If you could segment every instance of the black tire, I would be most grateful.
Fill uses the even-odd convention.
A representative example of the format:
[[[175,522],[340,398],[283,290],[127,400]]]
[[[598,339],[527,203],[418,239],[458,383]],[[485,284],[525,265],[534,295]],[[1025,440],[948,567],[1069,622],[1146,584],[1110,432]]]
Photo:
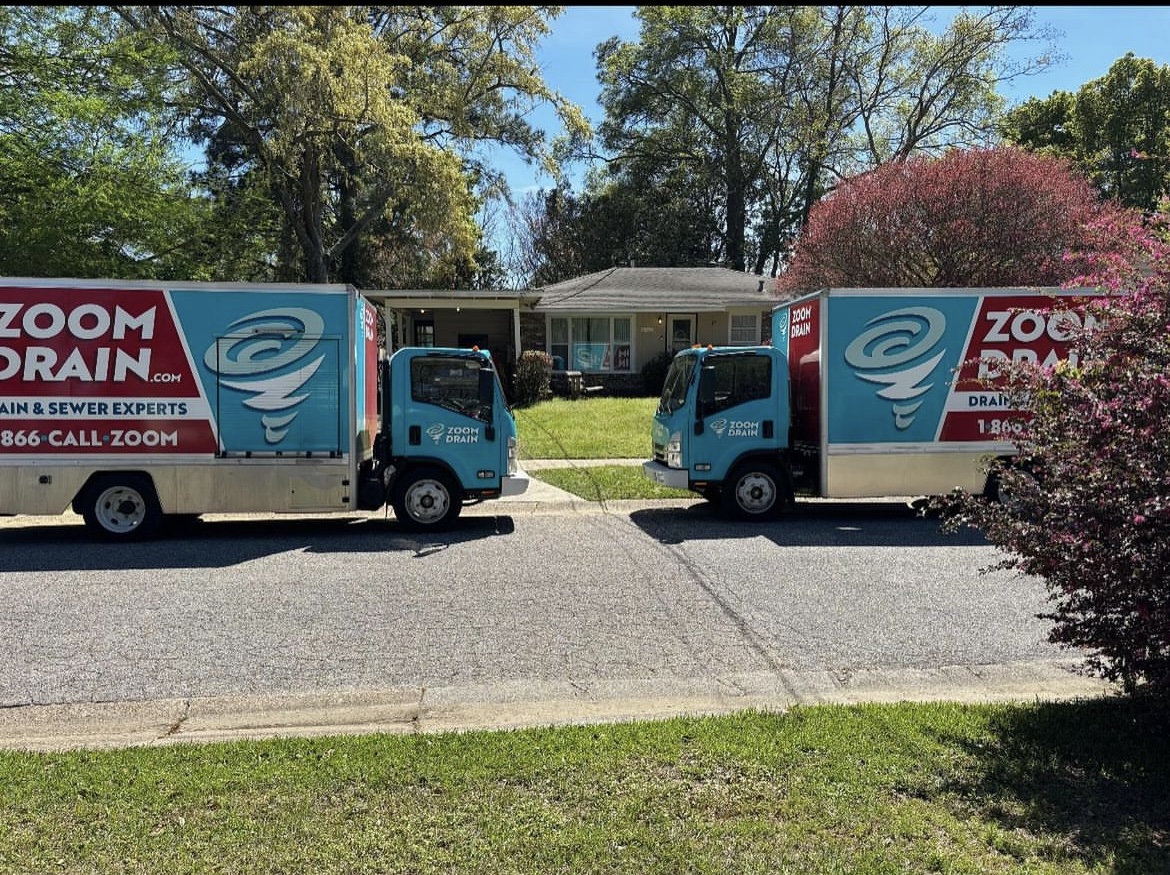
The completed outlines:
[[[740,520],[761,521],[775,519],[790,501],[790,489],[775,465],[764,462],[746,462],[737,467],[726,482],[721,495],[722,509],[725,516]]]
[[[129,541],[149,538],[156,533],[162,521],[163,516],[156,492],[150,479],[143,474],[108,474],[97,478],[90,484],[81,500],[81,514],[90,532],[101,539],[109,541]]]
[[[182,536],[191,531],[193,527],[199,524],[201,520],[201,515],[193,513],[184,513],[180,514],[165,514],[163,521],[163,528],[167,534],[173,534],[177,536]]]
[[[396,517],[401,525],[414,530],[443,530],[451,527],[461,513],[463,498],[462,492],[449,474],[439,468],[430,466],[408,470],[403,473],[394,487],[391,503]]]
[[[984,487],[983,496],[987,501],[998,504],[1007,504],[1007,498],[1006,491],[1002,488],[1000,478],[993,474],[988,476]]]
[[[984,493],[986,499],[1003,507],[1013,512],[1019,512],[1021,508],[1020,497],[1004,485],[999,477],[994,474],[988,478]],[[1022,469],[1023,479],[1035,482],[1035,476],[1029,471]]]

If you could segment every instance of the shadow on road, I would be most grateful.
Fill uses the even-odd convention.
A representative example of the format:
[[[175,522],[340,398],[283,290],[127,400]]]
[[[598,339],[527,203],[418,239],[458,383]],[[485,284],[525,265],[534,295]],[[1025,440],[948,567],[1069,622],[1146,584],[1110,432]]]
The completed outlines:
[[[421,559],[454,545],[514,534],[514,521],[509,515],[462,517],[451,531],[417,533],[406,530],[393,519],[346,517],[247,520],[206,518],[183,522],[181,531],[176,523],[169,523],[157,537],[146,541],[111,544],[94,539],[82,525],[56,524],[0,529],[0,571],[46,571],[169,568],[222,568],[257,558],[289,552],[352,553],[391,552],[402,558]]]
[[[882,501],[860,501],[808,502],[798,500],[793,508],[776,520],[761,522],[743,522],[727,520],[719,515],[713,505],[702,501],[686,508],[656,508],[633,511],[629,518],[649,535],[662,543],[672,544],[690,541],[765,537],[782,546],[975,546],[988,544],[980,532],[967,528],[952,534],[942,532],[939,518],[920,515],[916,509],[905,503]]]

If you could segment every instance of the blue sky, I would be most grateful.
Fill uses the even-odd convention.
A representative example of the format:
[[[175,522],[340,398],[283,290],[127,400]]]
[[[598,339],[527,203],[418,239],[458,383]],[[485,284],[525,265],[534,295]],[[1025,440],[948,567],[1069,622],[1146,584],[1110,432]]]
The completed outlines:
[[[1046,97],[1056,90],[1075,91],[1087,82],[1105,75],[1114,62],[1129,52],[1161,65],[1170,64],[1170,6],[1035,6],[1036,26],[1048,26],[1063,34],[1057,45],[1067,59],[1045,74],[1028,78],[1002,91],[1009,100],[1019,103],[1031,97]],[[537,55],[546,84],[580,106],[595,124],[602,118],[596,100],[598,89],[593,51],[597,44],[615,35],[627,40],[637,39],[638,29],[632,6],[568,6],[562,16],[552,22],[552,31],[545,39]],[[551,178],[510,155],[495,154],[493,160],[507,175],[515,196],[533,188],[551,188]],[[534,116],[542,126],[554,123],[551,113],[539,110]],[[936,7],[939,20],[957,7]],[[1022,50],[1029,55],[1037,47],[1029,46]]]

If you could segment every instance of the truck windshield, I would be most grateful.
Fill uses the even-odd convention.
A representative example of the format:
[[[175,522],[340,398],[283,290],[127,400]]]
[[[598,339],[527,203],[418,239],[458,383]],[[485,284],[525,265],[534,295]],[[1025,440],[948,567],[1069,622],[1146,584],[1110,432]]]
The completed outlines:
[[[696,359],[695,355],[678,355],[673,359],[665,379],[664,385],[657,412],[661,414],[672,414],[681,408],[684,404],[688,387],[695,369]]]
[[[414,401],[428,403],[490,423],[493,412],[491,406],[482,405],[479,394],[479,376],[481,368],[485,366],[478,357],[433,356],[429,355],[411,360],[411,394]]]

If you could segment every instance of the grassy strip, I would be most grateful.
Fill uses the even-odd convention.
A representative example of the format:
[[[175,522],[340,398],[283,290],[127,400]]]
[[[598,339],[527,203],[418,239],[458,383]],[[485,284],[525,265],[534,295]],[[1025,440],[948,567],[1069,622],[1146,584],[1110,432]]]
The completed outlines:
[[[1170,871],[1168,715],[1145,703],[1118,699],[1018,706],[935,704],[801,707],[780,715],[746,713],[732,717],[487,733],[286,740],[52,754],[0,753],[0,872],[119,873],[487,873],[891,873],[1149,873]]]
[[[679,490],[662,487],[645,477],[640,466],[585,466],[577,468],[543,469],[533,474],[537,478],[580,497],[591,501],[682,498],[699,499],[696,494],[688,490]]]
[[[603,397],[572,400],[557,398],[513,411],[517,420],[520,459],[566,459],[649,458],[651,426],[658,399],[650,398],[618,398]]]

